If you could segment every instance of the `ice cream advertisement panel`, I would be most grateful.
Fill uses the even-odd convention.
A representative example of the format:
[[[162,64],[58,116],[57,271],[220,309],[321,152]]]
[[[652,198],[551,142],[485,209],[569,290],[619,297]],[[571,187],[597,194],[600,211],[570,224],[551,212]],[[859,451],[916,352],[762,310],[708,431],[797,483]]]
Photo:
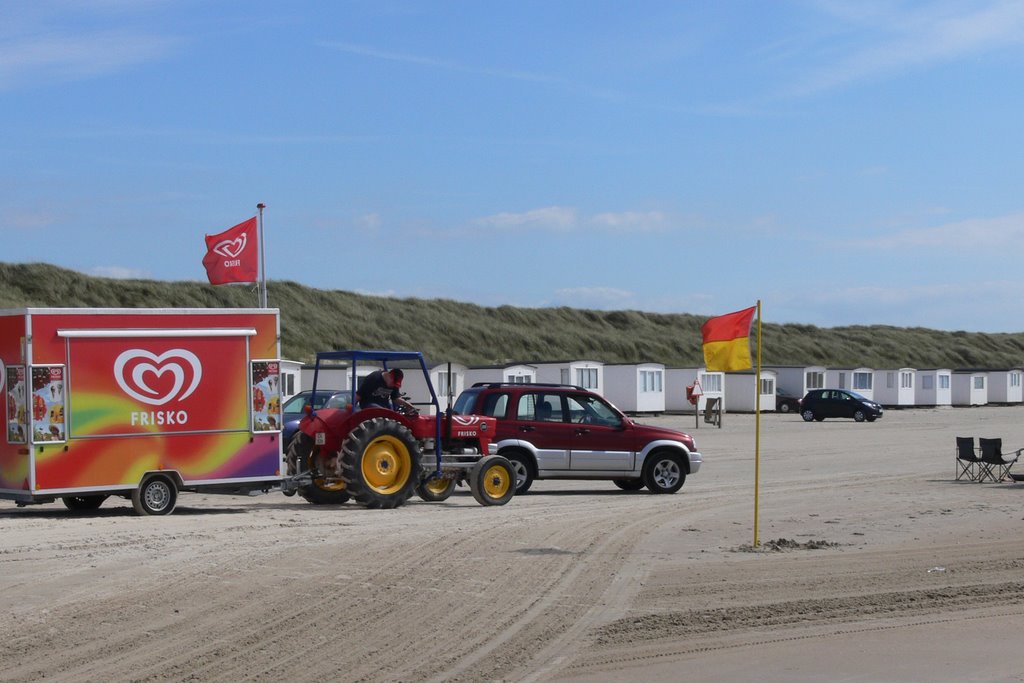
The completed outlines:
[[[177,338],[173,337],[137,338],[73,338],[69,343],[69,389],[70,437],[75,438],[121,434],[162,434],[249,430],[247,345],[244,337]]]

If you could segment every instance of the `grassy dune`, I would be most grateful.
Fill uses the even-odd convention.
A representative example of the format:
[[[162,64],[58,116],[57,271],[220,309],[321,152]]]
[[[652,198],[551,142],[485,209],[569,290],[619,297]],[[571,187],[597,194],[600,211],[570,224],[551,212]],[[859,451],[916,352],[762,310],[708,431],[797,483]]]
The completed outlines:
[[[707,317],[687,314],[659,314],[634,311],[597,311],[564,307],[544,308],[487,307],[443,299],[394,299],[310,288],[291,281],[269,281],[268,303],[282,312],[282,356],[307,361],[319,350],[349,348],[421,350],[429,360],[484,364],[518,360],[588,359],[609,362],[657,361],[670,365],[701,365],[700,326]],[[826,366],[992,368],[1016,367],[1024,364],[1024,333],[994,334],[874,325],[825,328],[807,325],[766,323],[763,327],[763,364],[818,364]],[[99,278],[45,264],[0,264],[0,308],[49,307],[256,307],[256,290],[250,286],[211,286],[204,283]]]

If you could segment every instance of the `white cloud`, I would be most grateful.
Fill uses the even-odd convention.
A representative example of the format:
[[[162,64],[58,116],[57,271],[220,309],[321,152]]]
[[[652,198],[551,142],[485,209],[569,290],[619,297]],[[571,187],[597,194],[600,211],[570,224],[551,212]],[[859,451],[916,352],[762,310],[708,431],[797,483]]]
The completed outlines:
[[[90,270],[87,274],[99,277],[118,279],[151,279],[152,277],[149,272],[142,270],[119,266],[97,266]]]
[[[655,232],[666,230],[668,219],[664,213],[655,211],[645,212],[628,212],[596,214],[589,220],[596,225],[618,233]]]
[[[519,213],[501,213],[477,219],[476,224],[498,228],[513,228],[550,229],[560,231],[570,231],[578,225],[577,213],[574,208],[552,206]]]
[[[539,74],[515,70],[508,70],[485,67],[471,66],[455,61],[422,56],[408,53],[393,52],[368,46],[336,41],[320,41],[319,46],[337,51],[380,60],[411,64],[438,69],[491,76],[507,79],[525,81],[545,83],[563,83],[562,79]]]
[[[960,2],[929,2],[907,9],[898,4],[819,2],[817,6],[846,24],[845,29],[858,35],[857,45],[866,45],[850,52],[815,71],[794,89],[792,94],[808,94],[867,79],[885,77],[912,69],[925,68],[938,64],[1024,42],[1024,5],[1017,0],[998,0],[977,5]],[[842,39],[830,34],[827,50],[831,54]]]
[[[58,218],[53,212],[41,210],[39,211],[16,211],[9,214],[5,219],[6,227],[16,230],[40,230],[51,226],[58,222]]]
[[[980,249],[1019,249],[1024,247],[1024,212],[999,217],[970,219],[931,227],[910,229],[871,239],[857,240],[854,244],[862,247],[890,249],[909,247],[927,247],[941,249],[954,249],[958,251]]]
[[[576,208],[553,206],[516,213],[505,212],[479,218],[474,223],[478,225],[503,229],[548,230],[567,232],[589,228],[596,228],[606,232],[621,234],[626,233],[660,232],[669,228],[671,218],[664,213],[657,211],[637,211],[607,212],[581,217]]]
[[[564,288],[556,290],[554,296],[554,305],[564,305],[573,307],[606,310],[614,310],[629,307],[635,300],[635,294],[629,291],[611,287],[595,286],[597,287],[586,287]]]
[[[165,56],[175,42],[171,39],[151,34],[120,30],[80,34],[53,32],[42,35],[0,40],[0,91],[28,84],[51,81],[62,82],[86,79],[123,70],[128,67]]]

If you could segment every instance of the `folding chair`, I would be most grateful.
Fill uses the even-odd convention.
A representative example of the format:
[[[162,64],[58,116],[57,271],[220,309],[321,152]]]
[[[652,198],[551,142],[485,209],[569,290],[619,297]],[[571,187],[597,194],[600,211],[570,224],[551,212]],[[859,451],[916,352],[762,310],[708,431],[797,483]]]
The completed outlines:
[[[956,437],[956,481],[965,477],[970,481],[976,481],[978,477],[978,471],[981,461],[978,455],[978,452],[974,445],[974,437]]]
[[[982,482],[989,480],[996,482],[1000,482],[1009,477],[1009,471],[1012,465],[1017,462],[1023,449],[1018,449],[1011,459],[1007,460],[1002,453],[1002,442],[1000,438],[990,439],[980,438],[981,459],[977,481]]]

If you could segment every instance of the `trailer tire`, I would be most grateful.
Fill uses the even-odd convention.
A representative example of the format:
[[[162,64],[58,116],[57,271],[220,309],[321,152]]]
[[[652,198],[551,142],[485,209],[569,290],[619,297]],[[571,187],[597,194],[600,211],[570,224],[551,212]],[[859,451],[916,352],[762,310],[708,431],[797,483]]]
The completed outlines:
[[[168,515],[174,510],[177,498],[177,488],[172,478],[164,474],[155,474],[144,478],[138,488],[133,490],[131,496],[134,510],[138,516],[151,516]]]
[[[493,455],[484,457],[471,469],[469,478],[470,488],[473,496],[480,505],[489,506],[506,505],[516,492],[516,473],[511,463],[502,456]]]
[[[344,481],[329,481],[325,478],[314,479],[312,485],[300,487],[297,492],[308,502],[317,505],[344,504],[350,499]],[[298,474],[310,470],[310,459],[312,455],[314,445],[312,439],[301,431],[294,435],[288,448],[287,458],[289,474]]]
[[[445,500],[451,496],[454,491],[457,483],[455,479],[438,478],[434,475],[430,474],[423,479],[416,487],[416,492],[421,499],[428,502],[440,502]]]
[[[67,508],[72,511],[89,511],[98,509],[109,496],[101,493],[94,495],[66,496],[61,499]]]
[[[349,495],[366,508],[394,508],[402,505],[411,496],[420,480],[421,467],[419,447],[410,430],[395,420],[379,417],[365,421],[353,428],[343,443],[339,459],[342,477],[346,483]]]

